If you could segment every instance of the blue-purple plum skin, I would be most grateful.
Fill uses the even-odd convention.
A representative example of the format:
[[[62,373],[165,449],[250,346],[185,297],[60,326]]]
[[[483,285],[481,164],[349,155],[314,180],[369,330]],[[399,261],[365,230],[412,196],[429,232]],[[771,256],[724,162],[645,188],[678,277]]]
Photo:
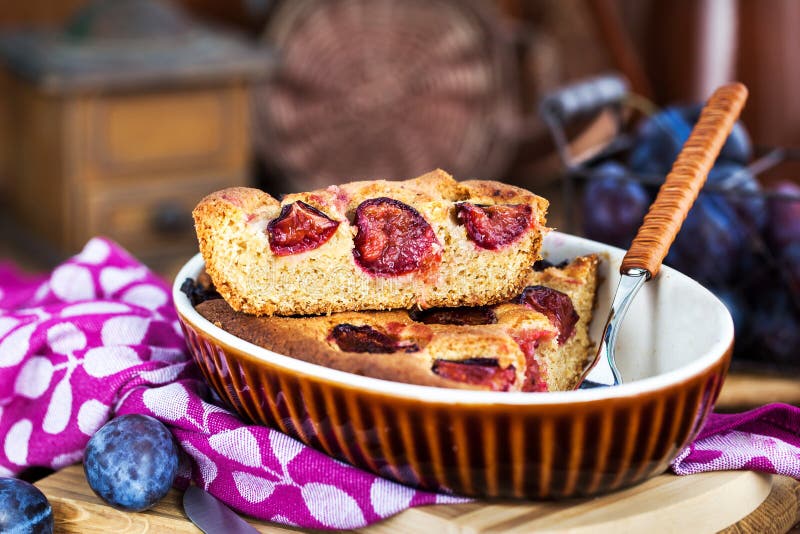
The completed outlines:
[[[783,249],[794,243],[800,242],[800,200],[793,200],[793,198],[800,198],[800,186],[792,182],[784,181],[775,185],[770,190],[784,196],[784,198],[771,198],[768,203],[768,219],[766,230],[766,235],[777,254],[782,254]]]
[[[666,108],[644,120],[638,129],[635,144],[629,158],[629,165],[633,172],[664,176],[668,172],[699,117],[702,106],[673,106]],[[734,124],[732,131],[722,148],[718,157],[719,162],[723,161],[745,166],[753,157],[753,149],[749,134],[743,124],[739,121]]]
[[[54,526],[54,519],[52,509],[48,501],[42,492],[30,483],[14,478],[0,478],[0,532],[7,534],[49,534],[53,532]]]
[[[708,184],[723,187],[737,192],[737,194],[720,194],[735,210],[744,224],[748,225],[756,235],[760,233],[766,225],[768,220],[768,214],[767,203],[763,195],[761,186],[756,178],[748,169],[737,164],[725,162],[718,162],[712,169],[708,176]]]
[[[734,279],[738,272],[740,259],[744,256],[747,250],[747,234],[738,216],[731,206],[717,195],[701,194],[690,211],[677,237],[671,247],[665,262],[698,281],[704,284],[722,286]]]
[[[789,292],[784,289],[776,289],[769,291],[764,291],[755,303],[751,316],[752,324],[752,342],[751,349],[758,351],[760,357],[766,361],[783,364],[797,365],[800,352],[800,316]]]
[[[627,170],[619,164],[609,162],[595,169],[591,178],[584,189],[583,204],[583,232],[588,238],[624,248],[628,247],[641,223],[650,203],[649,195],[642,185],[634,180],[626,179]]]
[[[87,445],[84,455],[84,468],[88,484],[98,496],[111,506],[126,511],[141,511],[151,507],[167,494],[176,477],[179,459],[178,450],[171,433],[161,422],[149,416],[132,414],[118,417],[107,423],[94,434]]]

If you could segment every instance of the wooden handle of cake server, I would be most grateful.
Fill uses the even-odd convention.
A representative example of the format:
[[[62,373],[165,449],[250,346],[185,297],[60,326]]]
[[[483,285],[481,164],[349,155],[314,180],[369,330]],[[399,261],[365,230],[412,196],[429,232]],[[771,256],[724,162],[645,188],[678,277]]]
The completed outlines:
[[[698,195],[716,159],[744,105],[748,92],[745,86],[740,83],[732,83],[717,89],[705,105],[699,119],[668,174],[622,262],[620,272],[625,273],[632,269],[646,269],[652,278],[658,273],[660,266]]]

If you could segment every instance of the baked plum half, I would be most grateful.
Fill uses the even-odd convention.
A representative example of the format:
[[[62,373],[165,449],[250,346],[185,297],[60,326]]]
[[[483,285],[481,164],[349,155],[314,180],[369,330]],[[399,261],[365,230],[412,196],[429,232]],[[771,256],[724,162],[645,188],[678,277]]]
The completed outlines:
[[[494,391],[508,391],[516,379],[516,369],[512,364],[504,368],[500,367],[498,360],[494,358],[477,357],[460,360],[451,360],[439,359],[435,360],[432,369],[434,373],[444,378],[473,385],[487,387]]]
[[[355,217],[356,234],[353,253],[357,264],[368,273],[381,277],[397,276],[415,272],[425,273],[435,268],[441,261],[442,247],[430,225],[419,212],[412,207],[395,199],[384,197],[365,200],[357,207]]]
[[[340,223],[329,218],[325,213],[302,201],[296,201],[283,207],[278,217],[268,224],[267,229],[271,251],[278,256],[284,256],[301,253],[318,248],[328,241],[336,231]]]
[[[357,326],[347,323],[342,323],[334,327],[329,336],[329,340],[333,341],[342,351],[360,353],[392,353],[400,351],[409,352],[415,352],[419,350],[416,344],[405,340],[401,340],[394,336],[380,331],[368,325]]]
[[[551,323],[559,329],[558,343],[562,344],[572,336],[579,317],[569,296],[564,293],[542,285],[527,286],[520,295],[516,297],[515,302],[526,306],[547,316]]]
[[[467,202],[462,202],[456,206],[456,213],[458,220],[464,224],[468,237],[480,248],[491,250],[497,250],[519,239],[530,227],[532,223],[532,210],[531,206],[524,204],[492,205],[491,206],[474,204]]]
[[[497,323],[497,317],[492,308],[485,306],[478,306],[474,307],[463,307],[447,308],[441,307],[422,310],[414,309],[409,311],[409,316],[413,321],[428,324],[432,324],[455,325],[459,326],[468,325],[480,325],[493,324]]]

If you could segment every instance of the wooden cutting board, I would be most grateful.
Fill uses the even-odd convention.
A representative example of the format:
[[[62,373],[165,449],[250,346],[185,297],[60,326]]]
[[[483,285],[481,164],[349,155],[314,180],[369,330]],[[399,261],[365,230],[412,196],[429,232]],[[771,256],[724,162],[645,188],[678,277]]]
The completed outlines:
[[[662,475],[633,488],[597,498],[554,502],[482,502],[454,505],[435,505],[410,509],[382,522],[358,531],[367,534],[377,534],[426,531],[431,532],[551,532],[560,531],[601,533],[640,532],[712,532],[726,529],[730,532],[784,533],[800,521],[800,480],[743,471],[729,471],[680,477],[669,474]],[[116,533],[201,532],[186,517],[181,508],[181,492],[173,490],[152,509],[141,513],[125,513],[107,506],[94,495],[86,482],[81,465],[74,465],[35,483],[49,499],[55,512],[56,533]],[[260,532],[289,532],[298,530],[252,519],[251,523]]]

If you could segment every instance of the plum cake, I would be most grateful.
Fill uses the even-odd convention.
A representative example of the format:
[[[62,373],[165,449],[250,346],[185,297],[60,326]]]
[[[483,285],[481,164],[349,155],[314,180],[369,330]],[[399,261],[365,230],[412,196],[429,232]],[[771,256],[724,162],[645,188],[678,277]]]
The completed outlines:
[[[548,201],[520,188],[496,182],[476,180],[458,182],[445,172],[437,170],[406,182],[381,180],[354,182],[316,191],[287,195],[280,201],[259,190],[250,188],[229,188],[203,198],[193,212],[200,250],[216,289],[234,310],[256,315],[328,314],[332,312],[488,305],[502,302],[521,292],[531,264],[539,258]]]
[[[187,280],[184,289],[202,316],[233,335],[281,354],[339,370],[382,379],[433,386],[501,391],[554,391],[574,388],[590,356],[592,345],[588,333],[596,290],[598,257],[589,254],[560,265],[550,265],[538,262],[524,272],[522,289],[511,298],[499,304],[467,307],[441,307],[405,310],[343,312],[320,316],[294,317],[259,317],[237,312],[216,294],[209,279]]]

